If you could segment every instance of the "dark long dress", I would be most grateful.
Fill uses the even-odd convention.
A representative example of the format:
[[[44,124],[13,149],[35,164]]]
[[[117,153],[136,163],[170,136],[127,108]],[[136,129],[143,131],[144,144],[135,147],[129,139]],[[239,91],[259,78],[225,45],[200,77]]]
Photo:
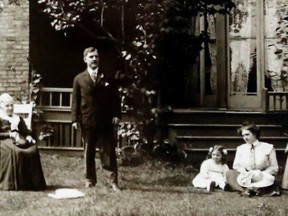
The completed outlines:
[[[17,145],[13,139],[9,137],[10,125],[9,121],[0,118],[0,190],[42,190],[46,188],[46,184],[41,164],[40,157],[38,150],[36,145],[27,143],[24,145]],[[31,133],[29,132],[24,121],[20,116],[20,121],[18,127],[19,134],[25,136]]]

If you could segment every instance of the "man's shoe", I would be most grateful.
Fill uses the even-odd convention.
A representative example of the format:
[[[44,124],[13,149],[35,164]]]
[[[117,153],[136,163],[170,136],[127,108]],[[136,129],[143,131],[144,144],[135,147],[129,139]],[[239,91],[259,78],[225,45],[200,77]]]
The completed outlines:
[[[251,191],[248,189],[244,190],[240,195],[240,196],[247,197],[251,197],[252,195]]]
[[[121,190],[117,184],[113,183],[111,185],[112,190],[116,192],[120,192]]]
[[[95,185],[96,184],[90,181],[86,181],[85,183],[85,187],[88,188],[94,187]]]

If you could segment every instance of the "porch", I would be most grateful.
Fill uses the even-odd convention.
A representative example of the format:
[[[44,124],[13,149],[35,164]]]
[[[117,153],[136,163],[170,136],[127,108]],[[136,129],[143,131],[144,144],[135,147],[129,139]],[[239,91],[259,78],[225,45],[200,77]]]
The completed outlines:
[[[288,138],[286,136],[287,128],[288,92],[271,92],[263,89],[262,98],[262,111],[256,112],[233,110],[216,109],[212,110],[191,109],[175,110],[165,119],[165,135],[171,142],[184,144],[186,151],[207,151],[210,146],[216,143],[224,145],[229,150],[234,151],[237,145],[242,142],[242,138],[237,135],[236,128],[240,126],[245,118],[260,125],[264,132],[262,138],[268,142],[275,144],[276,150],[284,152]],[[71,126],[71,112],[72,88],[42,88],[39,97],[38,108],[44,112],[38,117],[33,117],[33,127],[37,138],[43,129],[48,128],[53,128],[53,135],[44,140],[39,140],[39,149],[43,150],[58,151],[75,152],[83,150],[83,146],[81,140],[80,131],[74,130]],[[118,148],[129,144],[129,139],[118,137]],[[121,123],[128,121],[125,117]]]

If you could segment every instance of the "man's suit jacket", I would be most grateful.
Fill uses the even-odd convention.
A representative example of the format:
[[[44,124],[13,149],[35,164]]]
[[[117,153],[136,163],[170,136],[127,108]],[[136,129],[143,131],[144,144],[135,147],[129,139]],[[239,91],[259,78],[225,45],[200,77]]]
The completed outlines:
[[[114,80],[105,78],[103,71],[99,69],[97,79],[95,83],[92,80],[87,70],[77,75],[74,79],[73,85],[72,104],[72,122],[79,122],[83,128],[95,127],[99,129],[103,129],[108,128],[112,126],[112,118],[115,117],[121,118],[121,106],[119,94],[118,89],[116,85]]]

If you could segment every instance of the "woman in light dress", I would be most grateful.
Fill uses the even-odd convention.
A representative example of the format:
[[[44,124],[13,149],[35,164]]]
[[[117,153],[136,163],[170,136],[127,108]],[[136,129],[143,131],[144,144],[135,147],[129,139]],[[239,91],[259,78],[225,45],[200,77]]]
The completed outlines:
[[[259,141],[260,135],[260,128],[253,123],[245,123],[239,128],[238,132],[244,139],[245,143],[237,147],[235,156],[233,164],[233,170],[229,170],[226,175],[227,182],[232,189],[240,192],[244,196],[263,195],[263,194],[272,196],[276,195],[280,195],[279,187],[275,183],[275,176],[277,175],[279,167],[278,162],[276,156],[276,152],[273,145],[265,142]]]

